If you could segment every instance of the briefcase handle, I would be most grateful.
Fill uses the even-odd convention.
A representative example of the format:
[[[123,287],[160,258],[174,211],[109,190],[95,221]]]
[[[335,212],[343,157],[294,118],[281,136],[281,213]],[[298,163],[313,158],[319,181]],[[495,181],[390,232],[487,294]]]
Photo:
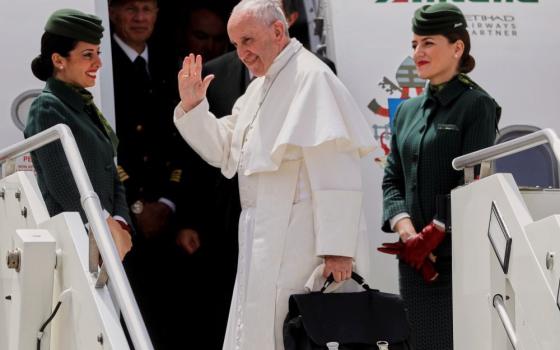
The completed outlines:
[[[366,283],[364,278],[357,273],[353,271],[351,275],[351,278],[357,283],[361,286],[367,291],[371,290],[371,289],[367,283]],[[320,291],[322,293],[326,290],[328,286],[334,282],[334,277],[332,273],[327,277],[327,278],[323,286]]]

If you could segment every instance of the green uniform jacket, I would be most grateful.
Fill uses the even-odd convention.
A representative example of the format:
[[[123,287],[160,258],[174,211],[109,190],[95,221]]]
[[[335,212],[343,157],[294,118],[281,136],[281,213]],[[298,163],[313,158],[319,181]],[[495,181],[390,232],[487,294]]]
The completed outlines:
[[[388,157],[383,182],[383,231],[392,232],[388,221],[397,214],[406,212],[410,215],[416,230],[420,230],[432,220],[435,214],[436,195],[450,194],[451,189],[461,184],[463,180],[463,172],[452,169],[452,160],[459,156],[493,145],[495,139],[500,109],[494,100],[484,91],[478,87],[467,83],[455,77],[435,94],[428,90],[426,94],[404,101],[398,108],[392,129],[391,152]]]
[[[112,215],[120,216],[131,223],[125,197],[125,190],[118,177],[114,161],[115,154],[111,143],[96,115],[85,104],[79,93],[59,80],[49,78],[41,94],[34,101],[31,106],[26,127],[24,131],[25,137],[29,137],[60,123],[66,124],[71,130],[75,138],[94,190],[99,197],[102,207]],[[32,152],[32,160],[37,173],[38,183],[51,217],[63,211],[79,211],[83,221],[88,222],[81,205],[79,192],[75,184],[60,141],[57,141]]]

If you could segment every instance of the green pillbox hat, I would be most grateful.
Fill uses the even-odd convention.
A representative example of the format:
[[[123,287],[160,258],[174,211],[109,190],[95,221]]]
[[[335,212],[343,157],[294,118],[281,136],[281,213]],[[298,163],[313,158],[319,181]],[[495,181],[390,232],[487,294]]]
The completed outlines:
[[[465,30],[467,25],[465,17],[459,8],[453,4],[445,3],[439,3],[431,5],[426,5],[416,10],[412,22],[412,29],[415,34],[420,35],[428,35],[445,34],[456,31]]]
[[[101,19],[96,16],[84,13],[74,9],[62,9],[54,12],[49,18],[45,26],[45,31],[50,33],[93,44],[99,44],[103,34],[104,28],[101,24]]]

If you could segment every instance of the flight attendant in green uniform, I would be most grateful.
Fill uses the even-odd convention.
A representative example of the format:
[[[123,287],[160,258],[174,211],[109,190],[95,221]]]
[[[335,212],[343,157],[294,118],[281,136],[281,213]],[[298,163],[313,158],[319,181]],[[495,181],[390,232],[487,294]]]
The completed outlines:
[[[413,56],[419,77],[429,80],[429,86],[425,94],[405,101],[399,106],[393,122],[391,148],[383,180],[383,231],[397,233],[400,239],[398,243],[386,244],[378,250],[399,255],[400,291],[408,309],[417,350],[449,350],[453,349],[452,324],[451,246],[451,234],[445,232],[445,217],[436,217],[436,203],[462,182],[462,173],[454,170],[451,163],[454,158],[492,145],[495,139],[500,112],[500,108],[492,98],[466,75],[475,67],[475,60],[470,54],[470,40],[464,15],[457,6],[445,3],[423,6],[416,11],[412,20],[413,37],[412,42]]]
[[[66,124],[71,130],[75,138],[93,187],[107,215],[106,219],[121,259],[131,249],[130,219],[123,186],[118,177],[114,160],[116,155],[117,139],[110,126],[93,102],[93,96],[85,89],[94,86],[101,63],[99,46],[103,31],[100,18],[71,9],[63,9],[54,12],[49,18],[45,26],[45,32],[41,39],[41,54],[34,59],[31,65],[32,71],[37,78],[47,82],[44,90],[32,103],[24,133],[25,137],[29,137],[60,123]],[[85,223],[87,219],[81,206],[79,192],[73,181],[69,166],[59,142],[55,142],[32,152],[32,160],[37,174],[38,184],[51,217],[63,211],[78,211]]]

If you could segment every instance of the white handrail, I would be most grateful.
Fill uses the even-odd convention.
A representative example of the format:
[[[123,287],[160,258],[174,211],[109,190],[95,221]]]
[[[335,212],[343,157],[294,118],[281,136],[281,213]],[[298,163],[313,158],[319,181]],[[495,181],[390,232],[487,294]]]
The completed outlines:
[[[455,170],[463,170],[463,169],[475,166],[483,162],[497,159],[520,152],[524,150],[538,146],[542,144],[549,143],[558,161],[560,158],[560,145],[556,134],[552,129],[548,128],[508,141],[483,149],[458,157],[453,160],[452,165]]]
[[[502,295],[496,294],[493,298],[493,306],[496,310],[508,337],[514,350],[517,350],[518,346],[518,342],[516,333],[512,322],[507,313]]]
[[[135,349],[142,350],[153,350],[153,346],[149,337],[128,280],[105,219],[104,220],[99,199],[93,188],[75,140],[69,127],[63,124],[58,124],[33,136],[0,151],[0,164],[37,149],[56,140],[60,139],[67,160],[76,185],[80,194],[82,206],[92,230],[116,295],[117,301],[123,315]]]

